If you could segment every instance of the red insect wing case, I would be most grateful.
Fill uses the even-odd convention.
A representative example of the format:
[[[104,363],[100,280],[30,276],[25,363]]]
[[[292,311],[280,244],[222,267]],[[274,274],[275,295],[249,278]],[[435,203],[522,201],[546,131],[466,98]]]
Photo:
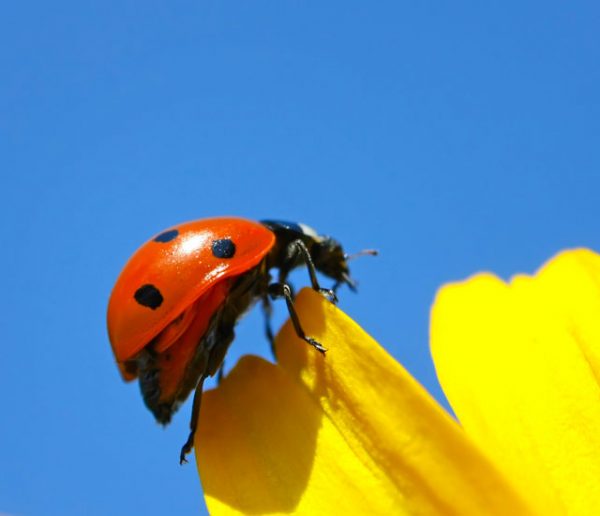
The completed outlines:
[[[237,218],[214,218],[184,223],[158,235],[140,247],[125,266],[114,287],[109,301],[107,317],[108,333],[116,359],[121,364],[135,355],[200,297],[219,282],[243,273],[258,265],[274,245],[275,235],[263,225],[253,221]],[[136,296],[144,289],[150,290],[154,297],[151,304],[142,304]],[[227,252],[220,257],[214,250],[215,242],[224,241],[228,244]],[[124,377],[128,376],[121,367]]]

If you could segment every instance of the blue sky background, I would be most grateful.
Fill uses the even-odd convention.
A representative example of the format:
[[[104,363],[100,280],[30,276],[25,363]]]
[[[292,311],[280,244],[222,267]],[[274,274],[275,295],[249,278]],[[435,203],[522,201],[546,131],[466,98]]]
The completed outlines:
[[[427,348],[428,311],[438,286],[487,268],[506,278],[518,271],[530,272],[563,247],[584,246],[600,250],[600,9],[597,2],[294,2],[137,1],[105,2],[5,2],[0,11],[0,147],[2,250],[2,359],[0,363],[0,511],[21,515],[196,514],[203,504],[195,466],[179,467],[176,454],[187,434],[188,404],[166,431],[157,426],[141,401],[137,386],[120,382],[105,331],[105,308],[112,285],[129,255],[151,235],[179,221],[223,214],[302,221],[339,238],[349,251],[376,246],[382,256],[352,263],[361,292],[341,291],[341,305],[442,401]],[[228,364],[247,352],[269,356],[258,310],[242,321]],[[279,305],[277,322],[282,323],[285,310]]]

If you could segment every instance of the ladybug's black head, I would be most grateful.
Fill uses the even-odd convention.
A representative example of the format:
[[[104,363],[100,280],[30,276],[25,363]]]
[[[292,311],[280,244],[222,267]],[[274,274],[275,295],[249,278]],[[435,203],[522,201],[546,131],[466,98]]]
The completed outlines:
[[[334,290],[344,283],[348,285],[351,290],[356,291],[356,283],[352,280],[347,262],[349,256],[344,252],[340,243],[331,237],[321,236],[314,239],[310,252],[315,268],[327,276],[333,278],[336,282]]]
[[[356,256],[363,254],[376,254],[376,251],[369,250],[350,256],[345,253],[340,243],[331,237],[319,235],[315,230],[304,224],[273,220],[262,220],[263,224],[276,234],[277,243],[271,255],[270,266],[279,268],[284,278],[290,270],[305,263],[301,253],[299,252],[296,244],[301,241],[309,254],[316,269],[320,272],[336,281],[333,291],[343,284],[348,284],[350,289],[356,290],[356,283],[351,279],[348,265],[348,261]]]

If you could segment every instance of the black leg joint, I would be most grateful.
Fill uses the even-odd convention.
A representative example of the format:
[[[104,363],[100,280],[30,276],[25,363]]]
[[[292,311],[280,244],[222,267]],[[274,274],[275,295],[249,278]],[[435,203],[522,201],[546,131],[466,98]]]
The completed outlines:
[[[336,303],[338,300],[334,290],[320,287],[316,273],[316,268],[309,251],[305,244],[300,238],[290,243],[288,247],[288,261],[292,263],[296,260],[297,253],[300,254],[307,267],[311,283],[313,289],[326,297],[332,302]],[[284,283],[283,278],[286,277],[290,267],[288,266],[282,269],[286,272],[282,275],[280,275],[280,282]]]

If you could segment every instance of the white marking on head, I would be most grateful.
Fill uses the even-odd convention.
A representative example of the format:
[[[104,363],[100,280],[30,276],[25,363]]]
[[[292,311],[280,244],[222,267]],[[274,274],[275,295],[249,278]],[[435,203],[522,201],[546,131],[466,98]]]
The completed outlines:
[[[304,234],[313,238],[318,239],[319,237],[318,233],[311,227],[302,223],[298,223],[298,225],[302,230],[303,234]]]

